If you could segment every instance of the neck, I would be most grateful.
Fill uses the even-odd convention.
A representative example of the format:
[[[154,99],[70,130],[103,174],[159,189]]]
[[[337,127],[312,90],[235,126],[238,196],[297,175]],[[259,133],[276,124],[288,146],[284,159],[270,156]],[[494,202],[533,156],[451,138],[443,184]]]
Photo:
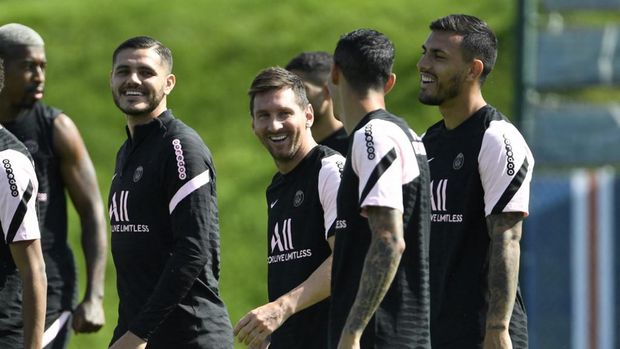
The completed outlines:
[[[442,103],[439,107],[440,112],[443,116],[445,127],[448,129],[453,129],[457,127],[465,121],[481,108],[486,105],[485,101],[480,92],[469,95],[461,95],[451,100]]]
[[[279,173],[286,174],[297,168],[296,167],[307,155],[317,144],[312,135],[309,128],[304,135],[304,140],[292,158],[284,161],[275,160]]]
[[[341,122],[336,119],[332,112],[324,115],[315,115],[314,122],[311,128],[313,137],[318,143],[322,141],[338,130],[343,126]]]
[[[385,103],[384,94],[381,92],[373,90],[369,90],[365,96],[361,97],[352,91],[346,91],[350,95],[343,98],[343,102],[344,124],[347,134],[351,134],[354,129],[365,115],[372,111],[379,109],[385,109]]]
[[[135,127],[141,125],[147,124],[158,117],[162,113],[167,109],[165,103],[159,106],[151,112],[146,114],[133,115],[129,115],[125,114],[128,129],[131,137],[133,138],[134,132]]]

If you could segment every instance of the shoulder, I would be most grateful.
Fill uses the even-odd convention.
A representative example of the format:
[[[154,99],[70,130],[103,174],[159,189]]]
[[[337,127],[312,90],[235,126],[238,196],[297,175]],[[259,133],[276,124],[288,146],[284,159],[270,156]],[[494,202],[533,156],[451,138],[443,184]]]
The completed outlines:
[[[42,102],[38,102],[34,104],[32,111],[33,110],[34,115],[46,119],[50,121],[54,121],[59,115],[63,114],[62,110],[55,107],[50,106]]]
[[[382,118],[372,119],[354,133],[353,138],[353,148],[361,149],[365,148],[369,157],[374,157],[372,155],[378,146],[383,146],[411,144],[411,137],[417,137],[401,119],[394,117],[392,118]]]
[[[499,148],[510,147],[516,145],[523,146],[525,145],[525,141],[522,135],[519,131],[509,120],[504,117],[495,117],[497,118],[487,119],[487,125],[483,139],[483,147],[501,147]]]
[[[2,165],[3,172],[0,176],[2,185],[2,190],[10,193],[12,197],[18,197],[18,192],[27,187],[31,182],[36,183],[36,175],[32,161],[28,155],[24,153],[22,149],[16,148],[18,149],[5,149],[0,152],[0,161]],[[10,198],[8,195],[2,197]]]
[[[320,173],[329,174],[335,174],[339,177],[344,167],[345,159],[341,154],[334,150],[330,148],[325,146],[319,145],[320,163]]]
[[[211,155],[210,151],[198,133],[193,129],[178,119],[174,119],[166,125],[166,131],[163,137],[164,142],[164,146],[176,153],[180,151],[185,152],[189,152],[197,154],[202,154],[211,159]]]

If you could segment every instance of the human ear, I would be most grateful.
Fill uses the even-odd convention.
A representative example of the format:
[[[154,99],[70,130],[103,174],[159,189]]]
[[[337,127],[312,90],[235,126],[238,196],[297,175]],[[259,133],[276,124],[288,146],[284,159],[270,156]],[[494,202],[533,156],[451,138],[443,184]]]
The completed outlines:
[[[176,78],[174,74],[168,74],[165,79],[164,93],[167,95],[170,94],[176,83]]]
[[[390,73],[389,77],[388,75],[388,79],[386,82],[384,86],[384,94],[388,94],[394,86],[396,81],[396,76],[394,73]]]
[[[472,80],[479,80],[480,77],[484,69],[484,64],[482,61],[478,59],[474,59],[470,66],[469,75]]]

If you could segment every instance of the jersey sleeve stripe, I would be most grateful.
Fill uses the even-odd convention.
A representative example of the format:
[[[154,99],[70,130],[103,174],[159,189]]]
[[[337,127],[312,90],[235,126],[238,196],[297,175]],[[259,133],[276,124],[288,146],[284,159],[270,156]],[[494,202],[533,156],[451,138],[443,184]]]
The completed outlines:
[[[495,214],[502,213],[507,204],[508,204],[519,189],[523,184],[527,174],[529,165],[527,157],[526,157],[521,167],[517,173],[513,178],[509,185],[500,198],[492,210],[490,214]]]
[[[199,188],[206,184],[210,181],[209,170],[207,170],[192,179],[181,187],[175,194],[170,201],[169,206],[169,213],[172,213],[178,204],[186,197]]]
[[[375,167],[370,175],[366,184],[361,194],[359,202],[360,206],[364,202],[365,198],[376,184],[381,176],[382,176],[394,161],[396,158],[396,151],[393,147],[379,162]]]
[[[7,236],[7,243],[12,243],[18,231],[22,224],[27,211],[28,211],[28,203],[32,196],[33,192],[33,185],[32,181],[29,181],[28,185],[16,209],[8,229]]]

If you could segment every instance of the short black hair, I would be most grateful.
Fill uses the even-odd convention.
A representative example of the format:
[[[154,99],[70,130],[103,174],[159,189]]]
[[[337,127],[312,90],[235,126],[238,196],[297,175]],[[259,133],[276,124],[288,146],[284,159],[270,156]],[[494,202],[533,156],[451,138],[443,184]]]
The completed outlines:
[[[113,59],[112,63],[115,64],[118,55],[122,50],[130,48],[133,49],[144,49],[155,48],[156,53],[161,57],[162,61],[166,63],[169,71],[172,71],[173,63],[172,53],[170,49],[165,46],[159,41],[151,37],[147,36],[138,36],[129,39],[120,44],[113,52]]]
[[[306,79],[312,83],[321,86],[327,83],[333,61],[333,56],[327,52],[321,51],[312,51],[308,52],[303,52],[294,57],[284,68],[290,71],[296,70],[304,73]]]
[[[253,109],[255,96],[259,93],[286,88],[291,88],[293,91],[296,97],[298,105],[303,109],[307,107],[309,103],[306,93],[305,87],[301,78],[295,74],[287,70],[280,67],[269,67],[259,72],[252,82],[248,94],[250,97],[250,113],[253,117]]]
[[[342,72],[347,81],[354,91],[362,95],[366,94],[367,90],[372,89],[382,89],[388,80],[392,70],[395,54],[395,49],[393,44],[384,34],[372,29],[358,29],[341,36],[334,53],[334,63]]]
[[[495,64],[497,57],[497,40],[496,36],[486,23],[478,18],[470,15],[460,14],[452,14],[433,21],[428,27],[433,31],[453,32],[464,37],[461,44],[464,59],[469,61],[475,59],[480,59],[483,63],[484,67],[480,77],[480,82],[483,83],[488,75],[492,70]]]

